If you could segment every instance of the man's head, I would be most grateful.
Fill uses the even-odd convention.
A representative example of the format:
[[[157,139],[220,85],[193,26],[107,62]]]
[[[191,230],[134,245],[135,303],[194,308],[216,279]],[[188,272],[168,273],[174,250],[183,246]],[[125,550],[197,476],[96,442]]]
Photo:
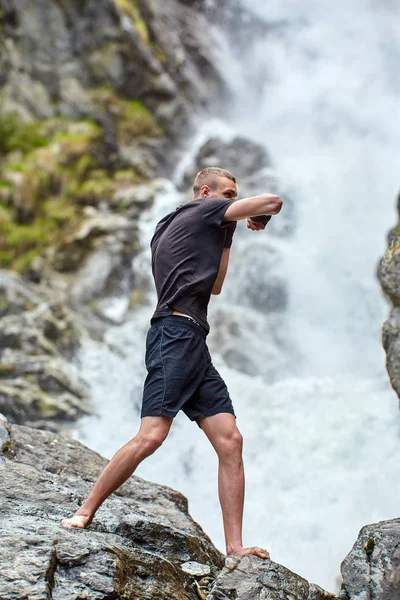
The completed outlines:
[[[215,198],[236,198],[238,192],[235,178],[229,171],[216,167],[206,167],[197,174],[193,184],[194,198],[204,198],[208,197]]]

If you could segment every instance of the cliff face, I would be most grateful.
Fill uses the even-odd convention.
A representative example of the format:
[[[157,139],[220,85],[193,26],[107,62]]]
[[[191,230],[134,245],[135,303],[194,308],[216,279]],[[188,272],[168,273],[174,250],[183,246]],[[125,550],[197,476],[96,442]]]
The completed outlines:
[[[214,55],[209,25],[202,9],[202,2],[149,0],[52,1],[44,0],[37,2],[0,0],[0,267],[14,269],[36,282],[45,281],[54,289],[64,290],[68,303],[106,317],[99,299],[123,293],[128,294],[134,285],[130,264],[138,249],[137,222],[141,210],[151,204],[158,185],[153,179],[172,167],[178,143],[189,130],[194,115],[223,90]],[[90,273],[102,273],[95,281]],[[81,284],[75,285],[76,273]]]
[[[378,272],[378,276],[384,293],[392,305],[392,307],[389,317],[383,326],[382,337],[383,345],[387,355],[387,368],[393,388],[400,398],[400,233],[399,226],[389,232],[388,241],[388,248],[385,255],[379,265]],[[400,197],[398,203],[399,219],[400,217]]]

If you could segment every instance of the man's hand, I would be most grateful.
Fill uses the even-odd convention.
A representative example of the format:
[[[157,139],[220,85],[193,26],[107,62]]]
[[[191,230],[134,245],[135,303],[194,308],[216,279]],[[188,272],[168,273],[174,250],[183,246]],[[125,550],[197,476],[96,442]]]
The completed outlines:
[[[250,218],[248,218],[247,221],[247,228],[252,229],[250,230],[257,231],[264,230],[266,226],[267,225],[259,222],[255,222]]]

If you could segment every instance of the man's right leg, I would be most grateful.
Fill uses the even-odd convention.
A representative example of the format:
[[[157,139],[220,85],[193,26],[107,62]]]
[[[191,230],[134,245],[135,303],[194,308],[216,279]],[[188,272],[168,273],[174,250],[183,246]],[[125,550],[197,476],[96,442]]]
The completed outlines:
[[[85,528],[92,520],[95,513],[104,500],[130,477],[142,460],[153,453],[163,442],[167,436],[173,421],[173,417],[157,416],[142,417],[140,428],[136,436],[124,445],[112,458],[99,477],[86,501],[70,519],[64,519],[61,524],[65,527],[72,527]]]

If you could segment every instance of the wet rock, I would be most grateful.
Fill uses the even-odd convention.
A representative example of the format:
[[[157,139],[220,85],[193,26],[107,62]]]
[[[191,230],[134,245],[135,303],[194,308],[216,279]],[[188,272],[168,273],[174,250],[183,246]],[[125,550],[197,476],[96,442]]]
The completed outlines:
[[[254,556],[246,556],[244,557],[228,557],[225,562],[225,567],[218,576],[207,596],[207,600],[222,600],[236,598],[242,600],[258,600],[262,598],[270,598],[274,600],[286,600],[290,598],[297,600],[337,600],[337,597],[325,591],[282,566],[272,561]]]
[[[400,542],[400,519],[395,519],[388,521],[384,521],[366,526],[361,529],[358,538],[351,551],[342,563],[341,568],[344,589],[348,595],[349,600],[394,600],[398,598],[399,584],[399,558],[398,549]]]
[[[107,461],[77,442],[46,432],[0,423],[0,436],[10,436],[12,442],[2,454],[3,463],[0,469],[2,541],[0,549],[0,598],[76,598],[98,599],[107,597],[131,599],[148,598],[156,599],[198,600],[193,578],[180,568],[183,561],[194,561],[216,568],[222,567],[222,558],[202,529],[188,515],[186,498],[170,488],[151,483],[134,476],[104,503],[87,530],[66,529],[60,526],[61,519],[74,513]]]

